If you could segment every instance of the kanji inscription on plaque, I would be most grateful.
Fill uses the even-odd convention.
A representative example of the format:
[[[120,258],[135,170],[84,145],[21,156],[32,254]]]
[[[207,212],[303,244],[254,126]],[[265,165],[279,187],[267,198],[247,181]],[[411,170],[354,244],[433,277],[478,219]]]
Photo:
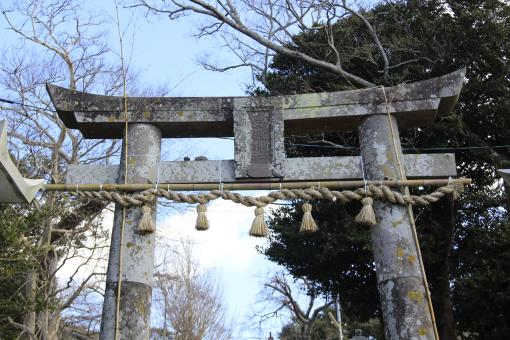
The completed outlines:
[[[235,176],[238,178],[260,178],[283,177],[282,162],[284,157],[283,140],[283,117],[281,101],[276,98],[243,98],[234,100],[234,111],[235,169]]]

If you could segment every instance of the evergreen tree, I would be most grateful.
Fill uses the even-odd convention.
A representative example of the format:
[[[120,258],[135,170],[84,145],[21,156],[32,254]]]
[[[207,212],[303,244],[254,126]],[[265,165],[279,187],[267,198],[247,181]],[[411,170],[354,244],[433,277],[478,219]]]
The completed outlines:
[[[508,164],[509,149],[494,146],[510,144],[510,135],[506,129],[510,124],[510,67],[509,63],[510,35],[510,6],[502,1],[414,1],[410,0],[380,4],[364,13],[374,26],[394,65],[405,63],[391,71],[389,78],[377,69],[378,54],[374,50],[361,22],[352,16],[342,19],[335,26],[335,40],[342,54],[343,66],[351,72],[378,84],[389,85],[432,78],[467,66],[466,81],[458,103],[451,114],[438,118],[432,126],[401,132],[402,145],[408,151],[421,152],[420,148],[435,148],[435,153],[447,148],[462,148],[455,151],[459,174],[473,179],[474,183],[457,202],[447,199],[426,208],[415,209],[421,245],[441,339],[455,339],[455,327],[458,335],[484,338],[493,336],[499,338],[508,331],[510,316],[496,297],[508,296],[508,269],[504,261],[510,252],[507,222],[507,199],[501,192],[494,169]],[[313,281],[313,288],[326,294],[341,293],[344,308],[353,319],[361,321],[378,315],[378,299],[368,233],[352,222],[360,206],[355,203],[341,207],[332,203],[315,204],[314,216],[321,231],[311,236],[296,235],[302,212],[286,206],[278,210],[270,222],[272,233],[268,245],[260,250],[270,259],[287,267],[292,274]],[[266,88],[255,91],[272,95],[341,90],[353,87],[343,78],[294,59],[277,55],[273,60],[272,71],[266,78]],[[334,57],[328,53],[325,35],[318,31],[294,37],[292,44],[294,49],[318,55],[327,60]],[[351,149],[311,148],[296,146],[311,139],[295,137],[289,140],[287,155],[348,155],[356,152]],[[324,139],[342,146],[358,146],[355,132],[325,136]],[[461,149],[472,145],[488,147],[484,149]]]
[[[41,225],[44,220],[57,216],[49,209],[40,210],[3,205],[0,208],[0,326],[0,339],[15,339],[20,333],[19,327],[15,327],[14,323],[23,324],[23,318],[26,312],[32,310],[40,310],[44,308],[51,308],[51,301],[46,301],[36,293],[36,298],[32,301],[27,301],[25,292],[29,285],[26,280],[28,271],[38,271],[43,250],[39,249],[33,241],[37,239],[37,233],[41,232]]]

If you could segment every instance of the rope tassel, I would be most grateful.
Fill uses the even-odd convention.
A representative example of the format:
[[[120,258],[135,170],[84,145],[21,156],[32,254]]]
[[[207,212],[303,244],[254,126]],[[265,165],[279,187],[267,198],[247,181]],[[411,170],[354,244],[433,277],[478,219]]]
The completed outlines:
[[[302,209],[304,212],[301,224],[299,231],[301,233],[312,233],[318,231],[318,228],[311,214],[312,206],[311,204],[307,203],[306,203],[302,205]]]
[[[361,202],[363,206],[361,210],[357,216],[355,218],[355,222],[364,225],[369,226],[371,227],[376,225],[377,223],[375,215],[373,208],[373,199],[370,197],[364,197]]]
[[[139,222],[138,227],[138,231],[142,233],[153,233],[155,230],[155,224],[152,217],[151,213],[152,211],[151,207],[147,205],[143,205],[141,209],[142,211],[142,216]]]
[[[454,184],[453,187],[453,193],[452,191],[453,200],[458,200],[460,198],[460,194],[464,192],[464,186],[461,184]]]
[[[254,212],[255,214],[255,218],[252,224],[249,234],[250,236],[259,237],[266,237],[268,234],[268,229],[266,224],[264,220],[264,208],[262,207],[257,207]]]
[[[201,204],[197,205],[197,218],[196,222],[195,229],[199,231],[204,231],[209,229],[209,223],[206,214],[207,209],[205,204]]]

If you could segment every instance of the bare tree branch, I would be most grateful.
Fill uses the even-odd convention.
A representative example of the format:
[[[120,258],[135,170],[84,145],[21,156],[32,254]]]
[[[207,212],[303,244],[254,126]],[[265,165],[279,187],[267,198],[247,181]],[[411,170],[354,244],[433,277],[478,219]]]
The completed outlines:
[[[307,339],[312,329],[314,323],[320,315],[326,311],[328,307],[332,305],[334,301],[325,302],[317,306],[317,297],[310,289],[308,281],[302,278],[295,281],[298,290],[303,290],[307,292],[306,299],[306,310],[303,310],[297,300],[303,302],[305,298],[294,292],[288,280],[289,275],[283,272],[279,272],[271,276],[265,284],[263,289],[259,294],[258,304],[261,309],[254,313],[262,323],[277,316],[278,313],[287,312],[291,320],[300,324],[301,339]]]
[[[351,7],[347,5],[347,0],[342,0],[342,7],[355,16],[361,20],[367,29],[368,32],[371,37],[376,45],[383,59],[384,63],[384,67],[383,71],[386,79],[389,77],[389,71],[390,67],[388,58],[385,50],[381,43],[379,38],[372,25],[371,24],[361,12],[355,10]]]
[[[339,75],[358,85],[365,87],[375,86],[374,84],[360,77],[345,70],[338,59],[333,63],[314,57],[309,54],[292,49],[288,45],[294,34],[299,33],[298,28],[305,29],[309,28],[304,21],[308,16],[314,18],[314,22],[319,22],[322,17],[322,13],[327,12],[329,16],[335,14],[335,5],[327,1],[316,3],[312,1],[307,4],[301,2],[301,14],[297,13],[296,9],[287,0],[283,7],[276,1],[268,0],[255,2],[246,0],[242,0],[235,5],[231,2],[196,0],[172,0],[162,5],[155,5],[145,0],[138,0],[130,7],[142,7],[155,14],[165,14],[171,19],[175,19],[189,13],[195,13],[211,19],[215,22],[223,24],[259,45],[276,53],[301,60]],[[253,15],[260,21],[253,20],[248,22],[248,14]],[[214,27],[214,33],[224,28],[209,24],[209,27]],[[208,31],[204,25],[200,30],[201,34]],[[333,17],[329,17],[329,22],[331,25]],[[242,40],[237,37],[236,42]],[[325,11],[328,6],[330,10]],[[244,16],[239,15],[243,12]]]
[[[219,282],[212,272],[208,272],[201,269],[193,254],[193,247],[190,241],[181,240],[178,247],[163,245],[164,251],[155,266],[155,285],[154,290],[156,315],[164,333],[168,335],[172,333],[175,339],[231,339],[232,330],[228,320]]]

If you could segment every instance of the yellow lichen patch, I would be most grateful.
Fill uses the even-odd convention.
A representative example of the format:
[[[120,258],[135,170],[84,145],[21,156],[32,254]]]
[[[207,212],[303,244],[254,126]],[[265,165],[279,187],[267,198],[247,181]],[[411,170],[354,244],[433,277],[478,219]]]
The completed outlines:
[[[132,157],[129,157],[128,160],[128,165],[131,167],[135,167],[137,164],[137,162],[136,158]]]
[[[393,178],[395,174],[393,169],[388,165],[384,164],[386,165],[382,165],[381,170],[383,171],[384,177],[388,177],[386,178],[391,179]]]
[[[143,297],[137,296],[138,297],[133,300],[135,300],[133,304],[134,304],[135,310],[139,313],[137,314],[145,315],[146,311],[145,304]]]
[[[126,247],[129,248],[133,248],[131,247],[135,246],[135,244],[131,242],[127,242]]]
[[[400,247],[397,247],[396,254],[397,258],[402,259],[404,256],[404,249]]]
[[[408,255],[407,258],[408,263],[412,265],[416,260],[416,256],[414,255]]]
[[[145,119],[149,120],[151,117],[151,112],[146,110],[147,111],[143,111],[143,115]]]
[[[139,245],[133,245],[132,254],[136,256],[139,256],[143,251],[143,247]]]
[[[183,117],[184,116],[184,112],[183,111],[179,111],[175,113],[180,117]]]
[[[409,299],[410,299],[418,303],[422,303],[423,301],[423,295],[421,292],[412,290],[413,291],[409,291],[407,295]]]
[[[421,328],[420,326],[418,331],[420,336],[424,336],[426,335],[428,331],[427,327],[422,326]]]
[[[111,122],[115,122],[116,121],[116,117],[112,115],[108,115],[107,117],[107,121],[111,123]]]
[[[392,148],[388,148],[385,153],[386,157],[391,163],[392,165],[394,162],[395,154]],[[393,142],[390,138],[387,145],[391,145]]]

